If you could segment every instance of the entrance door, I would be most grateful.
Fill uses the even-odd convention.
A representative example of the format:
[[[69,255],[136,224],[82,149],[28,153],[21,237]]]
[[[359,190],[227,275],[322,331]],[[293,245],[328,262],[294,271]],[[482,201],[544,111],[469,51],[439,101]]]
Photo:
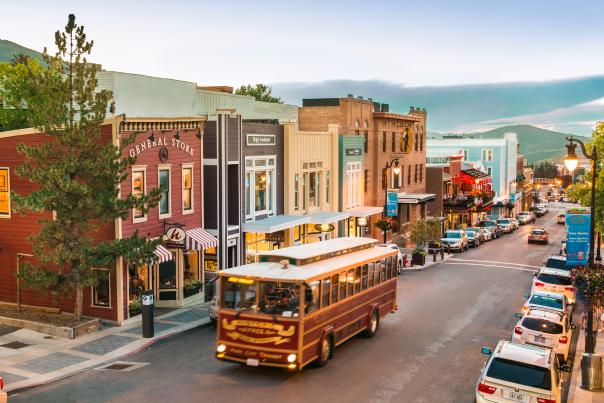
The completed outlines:
[[[238,266],[237,253],[237,245],[233,245],[228,247],[227,252],[227,264],[228,268],[230,268]]]
[[[155,276],[156,282],[157,298],[159,302],[164,301],[176,301],[178,298],[178,279],[177,266],[175,260],[172,260],[160,263],[157,267],[157,272]]]

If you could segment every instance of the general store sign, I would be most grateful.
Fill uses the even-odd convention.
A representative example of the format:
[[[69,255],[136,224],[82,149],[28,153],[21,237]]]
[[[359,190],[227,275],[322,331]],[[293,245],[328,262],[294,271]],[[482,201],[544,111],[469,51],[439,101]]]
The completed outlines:
[[[137,143],[131,148],[128,150],[129,156],[133,158],[137,156],[143,152],[156,148],[167,147],[175,148],[185,152],[192,156],[194,155],[194,149],[184,142],[179,139],[173,138],[169,141],[166,140],[166,137],[161,137],[157,136],[152,142],[150,139]]]
[[[255,146],[276,145],[276,140],[275,135],[267,134],[246,134],[246,141],[248,146]]]

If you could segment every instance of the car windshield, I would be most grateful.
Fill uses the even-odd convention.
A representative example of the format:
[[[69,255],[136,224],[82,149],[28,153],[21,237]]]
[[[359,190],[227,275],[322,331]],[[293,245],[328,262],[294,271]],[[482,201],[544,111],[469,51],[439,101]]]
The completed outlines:
[[[460,232],[452,231],[446,231],[445,236],[445,238],[461,238],[461,234]]]
[[[503,224],[509,224],[510,222],[510,220],[508,219],[501,219],[497,220],[498,223]]]
[[[549,258],[546,263],[544,267],[559,269],[566,269],[566,262],[565,260]]]
[[[239,311],[249,311],[268,314],[275,314],[292,317],[297,317],[299,313],[300,297],[300,288],[298,284],[292,283],[266,282],[259,282],[251,279],[232,277],[222,277],[222,291],[220,300],[223,308],[232,309]]]
[[[555,298],[541,295],[534,295],[529,299],[529,304],[532,304],[551,308],[558,309],[563,309],[563,300],[559,298]]]
[[[536,235],[542,235],[546,232],[542,230],[533,230],[532,229],[531,234]]]
[[[559,276],[551,274],[540,273],[537,277],[537,279],[546,283],[550,284],[559,285],[563,285],[568,286],[572,284],[570,278],[568,277]]]
[[[522,322],[522,326],[530,330],[537,331],[550,334],[562,334],[563,328],[561,324],[556,323],[541,319],[534,318],[530,318],[526,317]]]
[[[550,369],[525,363],[518,362],[497,357],[493,359],[487,372],[487,376],[493,378],[513,383],[547,390],[551,390],[551,376]]]

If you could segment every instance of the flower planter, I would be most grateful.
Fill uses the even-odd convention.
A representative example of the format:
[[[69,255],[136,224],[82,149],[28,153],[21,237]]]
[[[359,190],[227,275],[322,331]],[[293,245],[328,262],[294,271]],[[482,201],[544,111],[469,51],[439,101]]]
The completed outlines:
[[[425,264],[426,256],[418,253],[419,254],[412,254],[412,263],[415,267],[415,265],[422,266]]]
[[[183,292],[184,290],[184,298],[186,298],[195,295],[199,293],[201,288],[201,285],[197,286],[190,286],[184,287]]]

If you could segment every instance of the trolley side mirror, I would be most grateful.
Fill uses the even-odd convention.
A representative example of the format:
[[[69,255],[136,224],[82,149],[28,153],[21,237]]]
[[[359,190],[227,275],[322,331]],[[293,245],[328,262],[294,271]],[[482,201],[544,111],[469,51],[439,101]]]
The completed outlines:
[[[527,299],[531,296],[530,295],[527,291],[527,293],[524,293],[524,298]]]
[[[492,354],[492,350],[490,348],[486,347],[482,347],[481,349],[481,353],[485,355],[490,355]]]
[[[521,314],[523,313],[514,313],[514,317],[520,319],[521,319],[523,315]]]

